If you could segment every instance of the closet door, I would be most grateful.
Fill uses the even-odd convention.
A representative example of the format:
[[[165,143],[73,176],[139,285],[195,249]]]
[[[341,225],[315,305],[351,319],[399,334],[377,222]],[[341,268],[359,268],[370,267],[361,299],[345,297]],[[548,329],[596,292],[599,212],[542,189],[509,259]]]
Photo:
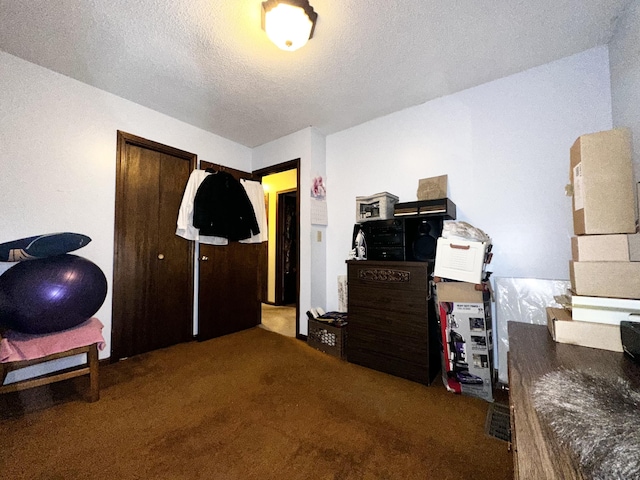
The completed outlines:
[[[228,245],[219,246],[200,244],[199,268],[198,321],[198,340],[206,340],[256,326],[261,322],[261,304],[263,287],[266,282],[266,242],[258,244],[246,244],[230,241]],[[213,168],[231,173],[237,179],[251,179],[252,174],[201,161],[201,168]]]
[[[188,177],[196,162],[195,155],[118,131],[118,147],[116,181],[116,208],[113,301],[112,359],[116,360],[192,339],[193,308],[193,243],[175,235],[177,214]]]

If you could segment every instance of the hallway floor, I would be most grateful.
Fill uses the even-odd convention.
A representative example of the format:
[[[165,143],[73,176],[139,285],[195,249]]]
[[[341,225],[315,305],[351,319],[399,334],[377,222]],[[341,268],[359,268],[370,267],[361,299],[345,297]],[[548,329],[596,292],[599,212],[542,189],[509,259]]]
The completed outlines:
[[[262,304],[262,322],[260,327],[265,329],[285,336],[292,337],[296,337],[296,310],[295,305],[291,306],[279,306],[264,304]]]

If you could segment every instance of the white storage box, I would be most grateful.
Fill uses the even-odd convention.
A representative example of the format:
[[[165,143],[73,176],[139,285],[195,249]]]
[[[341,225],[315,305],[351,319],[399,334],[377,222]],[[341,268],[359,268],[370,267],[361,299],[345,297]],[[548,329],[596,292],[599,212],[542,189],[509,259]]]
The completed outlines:
[[[356,223],[359,223],[374,220],[392,219],[394,215],[394,206],[399,201],[398,197],[387,192],[383,192],[368,196],[360,196],[356,197]]]
[[[447,239],[440,237],[437,241],[436,253],[434,271],[434,276],[448,279],[477,284],[480,284],[482,280],[487,246],[487,242],[475,242],[471,241]]]
[[[636,321],[640,322],[640,300],[599,297],[575,296],[571,296],[572,304],[572,316],[573,320],[588,322],[594,322],[615,325],[619,325],[621,321]]]

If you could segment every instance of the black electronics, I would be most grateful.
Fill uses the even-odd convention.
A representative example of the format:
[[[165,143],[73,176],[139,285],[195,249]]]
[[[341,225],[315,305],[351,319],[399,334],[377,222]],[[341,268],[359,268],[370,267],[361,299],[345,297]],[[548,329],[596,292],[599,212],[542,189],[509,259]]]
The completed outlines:
[[[621,340],[624,353],[630,358],[634,360],[635,362],[640,363],[640,322],[622,321],[621,320],[620,325]]]
[[[442,198],[444,199],[428,200],[421,200],[413,202],[397,203],[394,206],[394,217],[406,217],[429,216],[439,216],[446,220],[456,220],[456,205],[448,198]]]
[[[364,222],[360,225],[367,245],[367,260],[388,260],[405,261],[405,255],[404,223],[403,219],[387,219]]]
[[[366,260],[424,261],[433,261],[435,257],[435,251],[437,239],[441,234],[443,225],[443,217],[414,217],[412,218],[397,218],[364,222],[354,227],[353,246],[355,246],[355,240],[356,232],[362,230],[366,243]]]

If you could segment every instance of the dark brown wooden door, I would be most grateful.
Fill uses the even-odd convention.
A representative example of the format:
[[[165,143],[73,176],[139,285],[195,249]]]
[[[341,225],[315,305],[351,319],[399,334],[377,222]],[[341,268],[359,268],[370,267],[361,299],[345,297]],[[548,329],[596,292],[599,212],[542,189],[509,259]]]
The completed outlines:
[[[296,302],[297,296],[297,208],[297,190],[278,194],[276,228],[276,301],[276,305],[288,305]]]
[[[246,244],[230,241],[228,245],[220,246],[200,244],[199,267],[198,322],[198,340],[205,340],[257,326],[261,321],[261,302],[266,283],[266,266],[267,246],[266,242],[257,244]],[[237,179],[253,179],[252,174],[201,161],[201,168],[212,168],[229,172]]]
[[[195,155],[118,131],[114,273],[113,297],[112,356],[115,360],[190,340],[193,336],[193,243],[175,235],[177,215],[189,174],[196,164]]]

